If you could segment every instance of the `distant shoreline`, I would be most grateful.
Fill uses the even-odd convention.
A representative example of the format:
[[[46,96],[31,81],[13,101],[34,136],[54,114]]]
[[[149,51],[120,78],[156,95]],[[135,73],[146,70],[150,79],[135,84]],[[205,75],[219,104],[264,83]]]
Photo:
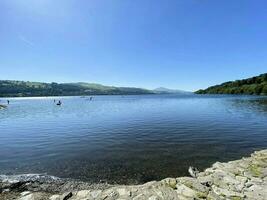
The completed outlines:
[[[21,81],[13,80],[0,80],[0,97],[25,97],[56,96],[72,96],[107,95],[134,95],[157,94],[164,94],[179,93],[183,94],[188,93],[192,93],[185,91],[181,90],[177,90],[160,87],[155,89],[149,89],[134,87],[125,87],[109,86],[93,83],[80,82],[72,83],[57,83],[53,82],[51,83],[39,82]]]
[[[104,94],[88,95],[64,95],[48,96],[0,96],[0,99],[13,98],[46,98],[63,97],[82,97],[99,96],[132,96],[149,95],[163,95],[165,94],[160,94],[152,93],[150,94]]]
[[[87,95],[66,95],[48,96],[0,96],[0,100],[3,99],[7,100],[5,99],[12,98],[10,99],[19,98],[55,98],[60,97],[64,98],[71,97],[77,97],[84,98],[82,97],[107,96],[141,96],[146,95],[144,96],[153,95],[187,95],[206,96],[244,96],[253,97],[251,96],[260,97],[267,97],[267,94],[259,94],[261,95],[253,94],[230,94],[224,93],[226,94],[221,94],[211,93],[201,94],[194,92],[190,93],[186,93],[184,94],[176,93],[160,93],[142,94],[123,94],[125,95],[119,94],[105,94]],[[1,100],[0,103],[1,105]]]

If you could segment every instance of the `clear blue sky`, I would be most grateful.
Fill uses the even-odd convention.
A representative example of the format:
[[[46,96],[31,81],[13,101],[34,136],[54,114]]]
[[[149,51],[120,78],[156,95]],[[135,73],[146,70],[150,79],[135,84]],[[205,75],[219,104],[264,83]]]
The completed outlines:
[[[0,0],[0,79],[8,79],[53,82],[75,82],[80,81],[101,83],[108,85],[153,88],[161,86],[187,90],[194,90],[230,80],[240,79],[267,72],[267,0],[262,0]]]

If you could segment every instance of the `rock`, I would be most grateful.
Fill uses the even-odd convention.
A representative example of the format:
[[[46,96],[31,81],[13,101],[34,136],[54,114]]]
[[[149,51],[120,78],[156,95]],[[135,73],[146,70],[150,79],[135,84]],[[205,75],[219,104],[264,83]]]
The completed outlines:
[[[110,188],[112,189],[109,189],[105,191],[104,190],[102,194],[101,192],[100,200],[102,197],[102,199],[109,200],[117,199],[119,196],[118,192],[113,189],[115,188]]]
[[[174,189],[176,188],[176,184],[177,182],[175,178],[167,178],[161,181],[161,182],[166,185]]]
[[[34,200],[34,195],[33,194],[30,194],[23,196],[20,198],[18,199],[21,200]]]
[[[100,194],[102,191],[100,190],[96,190],[94,191],[93,191],[90,193],[92,197],[93,198],[97,198]]]
[[[154,196],[149,197],[148,200],[159,200],[159,198],[158,197],[153,195]]]
[[[178,195],[182,195],[183,196],[193,198],[197,196],[196,193],[197,192],[192,189],[182,184],[177,184],[177,189],[176,191]]]
[[[214,192],[215,193],[219,196],[223,196],[229,198],[233,197],[237,197],[244,198],[245,195],[241,193],[231,191],[231,190],[226,189],[218,187],[214,185],[213,184],[212,189]]]
[[[72,197],[72,192],[68,192],[68,193],[63,194],[63,200],[67,200]]]
[[[190,188],[196,191],[204,193],[208,193],[209,189],[206,185],[201,184],[201,182],[200,182],[196,179],[189,177],[180,177],[182,178],[177,178],[177,182],[181,184],[185,185]]]
[[[0,104],[0,110],[3,109],[7,108],[7,106],[3,105]]]
[[[11,191],[9,190],[11,189],[8,188],[0,190],[0,193],[7,193]]]
[[[81,198],[85,198],[90,196],[90,193],[92,195],[90,191],[91,190],[80,190],[82,191],[78,191],[76,195],[77,197]],[[94,195],[93,199],[94,198],[95,198],[99,195]],[[94,193],[96,192],[95,190]]]
[[[198,176],[199,172],[197,168],[190,166],[188,170],[189,174],[194,178],[196,178]]]
[[[18,198],[18,200],[43,200],[48,199],[46,194],[42,193],[29,193],[28,191],[26,192],[23,194],[22,193],[22,197]]]
[[[54,195],[50,197],[49,200],[61,200],[61,196],[59,195]]]
[[[139,194],[132,199],[134,200],[145,200],[145,195],[143,194]]]
[[[72,192],[69,192],[65,193],[61,195],[53,195],[48,199],[51,200],[66,200],[70,199],[73,195]]]
[[[29,192],[31,191],[25,191],[21,193],[21,196],[25,196],[31,193]]]
[[[130,191],[125,188],[118,188],[117,191],[118,192],[120,196],[124,196],[129,197],[131,196],[131,191]]]

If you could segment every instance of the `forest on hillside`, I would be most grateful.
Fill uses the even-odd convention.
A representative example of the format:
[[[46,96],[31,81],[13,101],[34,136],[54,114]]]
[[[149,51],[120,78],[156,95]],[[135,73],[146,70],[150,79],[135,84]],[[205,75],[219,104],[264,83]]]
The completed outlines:
[[[267,95],[267,73],[263,74],[261,74],[261,75],[246,79],[233,81],[222,83],[223,84],[213,86],[203,90],[199,90],[195,92],[198,94],[239,94],[258,95]]]
[[[0,83],[0,97],[19,97],[42,96],[71,96],[94,95],[111,95],[146,94],[151,94],[154,92],[152,91],[140,88],[122,87],[105,86],[100,84],[88,83],[44,83],[38,82],[20,81],[2,80]]]

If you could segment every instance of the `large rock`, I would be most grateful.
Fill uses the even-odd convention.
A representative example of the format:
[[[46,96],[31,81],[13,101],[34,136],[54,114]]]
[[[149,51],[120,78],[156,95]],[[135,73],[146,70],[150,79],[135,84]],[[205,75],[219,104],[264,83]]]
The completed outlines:
[[[7,108],[7,106],[3,105],[0,104],[0,110],[3,109]]]

